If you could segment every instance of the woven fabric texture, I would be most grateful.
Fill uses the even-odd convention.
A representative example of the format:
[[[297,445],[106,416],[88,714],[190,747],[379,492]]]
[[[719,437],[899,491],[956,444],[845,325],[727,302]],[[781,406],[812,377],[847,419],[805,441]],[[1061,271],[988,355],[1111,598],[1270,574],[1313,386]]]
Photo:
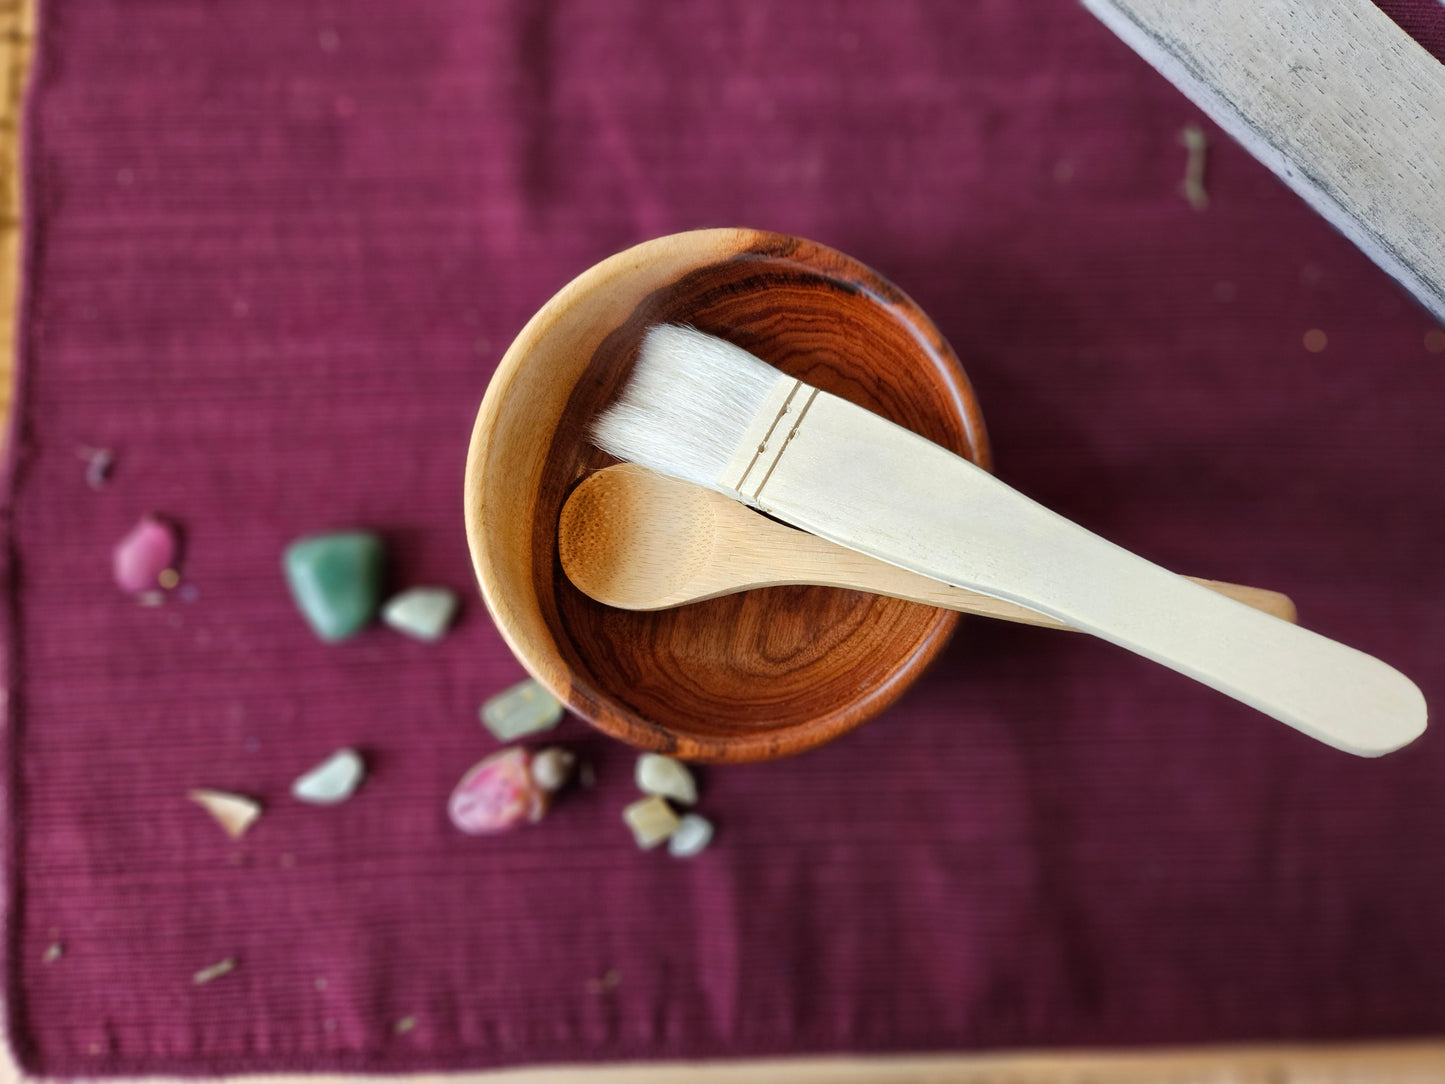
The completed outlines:
[[[461,523],[462,466],[474,414],[495,362],[526,319],[571,276],[630,243],[689,227],[743,224],[810,237],[861,258],[916,297],[952,341],[980,394],[1002,478],[1096,531],[1180,571],[1288,591],[1307,625],[1390,660],[1445,704],[1444,336],[1406,295],[1079,7],[1068,1],[761,3],[436,0],[420,4],[261,0],[240,4],[51,0],[44,5],[26,135],[29,198],[16,459],[8,507],[9,1035],[26,1070],[66,1076],[320,1068],[415,1070],[546,1061],[1409,1036],[1445,1033],[1445,742],[1437,732],[1379,762],[1335,753],[1175,675],[1085,637],[968,620],[939,662],[888,715],[825,749],[788,761],[700,773],[717,843],[691,863],[637,852],[618,818],[633,791],[630,754],[571,719],[557,735],[596,763],[599,782],[534,829],[478,840],[448,826],[444,800],[465,769],[496,746],[475,720],[480,701],[524,676],[475,598]],[[393,584],[444,583],[467,598],[451,638],[424,646],[381,629],[326,647],[301,624],[279,573],[282,548],[299,534],[370,527],[388,539]],[[146,512],[168,515],[184,532],[183,591],[143,607],[112,585],[110,547]],[[371,775],[347,805],[317,810],[287,797],[292,779],[341,745],[364,751]],[[231,842],[185,794],[198,785],[258,796],[266,812],[245,838]],[[1196,122],[1210,135],[1205,211],[1184,201],[1181,129]],[[1445,6],[1400,3],[1393,14],[1438,49]],[[90,490],[80,447],[115,450],[110,484]],[[194,973],[226,959],[233,971],[197,986]]]

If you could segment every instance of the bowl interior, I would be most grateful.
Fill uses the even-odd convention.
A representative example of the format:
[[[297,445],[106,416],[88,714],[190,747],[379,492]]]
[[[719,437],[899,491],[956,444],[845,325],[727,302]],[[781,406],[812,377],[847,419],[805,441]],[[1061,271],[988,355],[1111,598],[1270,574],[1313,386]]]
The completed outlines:
[[[881,414],[985,465],[986,440],[975,402],[957,359],[927,318],[901,292],[859,263],[823,246],[754,231],[701,231],[665,238],[612,258],[569,286],[528,327],[497,371],[479,419],[468,468],[468,532],[479,577],[493,617],[525,666],[575,711],[623,741],[696,760],[739,761],[784,755],[815,746],[867,720],[894,701],[944,644],[958,615],[915,604],[843,590],[807,587],[768,588],[648,614],[598,605],[572,586],[560,568],[556,541],[560,508],[578,481],[614,460],[587,443],[585,426],[626,381],[644,330],[658,322],[686,322],[732,341],[790,374]]]

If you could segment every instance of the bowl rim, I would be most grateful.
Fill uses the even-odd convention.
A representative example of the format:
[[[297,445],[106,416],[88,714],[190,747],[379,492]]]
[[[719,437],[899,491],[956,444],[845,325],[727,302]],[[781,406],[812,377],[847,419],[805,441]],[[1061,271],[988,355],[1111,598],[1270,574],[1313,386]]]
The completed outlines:
[[[485,537],[483,482],[493,455],[500,416],[525,366],[537,348],[577,304],[613,282],[659,262],[690,270],[749,251],[772,252],[800,247],[827,255],[883,286],[885,307],[903,314],[915,333],[927,338],[929,352],[946,368],[958,423],[979,465],[991,470],[991,449],[977,398],[957,354],[923,310],[888,279],[860,261],[826,245],[785,234],[745,228],[687,230],[641,242],[588,267],[547,300],[527,322],[500,359],[481,402],[469,445],[464,476],[464,513],[468,548],[483,600],[505,644],[527,673],[590,725],[631,746],[700,761],[737,762],[771,759],[800,753],[826,743],[884,712],[911,686],[950,640],[960,614],[942,610],[938,628],[865,699],[852,701],[784,729],[714,737],[675,733],[658,724],[609,711],[598,713],[577,688],[571,672],[554,643],[539,651],[505,592]]]

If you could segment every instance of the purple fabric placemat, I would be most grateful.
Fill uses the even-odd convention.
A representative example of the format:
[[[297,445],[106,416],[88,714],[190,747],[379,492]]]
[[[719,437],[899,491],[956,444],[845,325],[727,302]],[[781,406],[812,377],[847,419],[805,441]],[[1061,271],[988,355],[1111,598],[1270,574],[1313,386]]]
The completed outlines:
[[[1422,46],[1438,59],[1445,63],[1445,0],[1374,0],[1376,6],[1387,14]]]
[[[631,754],[570,721],[559,735],[596,761],[600,781],[536,828],[490,841],[459,836],[443,813],[449,787],[495,745],[474,720],[481,699],[523,676],[472,593],[460,515],[462,463],[474,413],[496,359],[530,314],[573,274],[630,242],[697,225],[750,224],[816,238],[872,263],[921,302],[959,350],[982,397],[1002,477],[1096,530],[1182,571],[1287,590],[1309,625],[1386,658],[1445,703],[1444,342],[1397,287],[1228,139],[1213,139],[1207,212],[1184,203],[1178,133],[1198,112],[1091,18],[1066,0],[735,5],[452,0],[410,6],[271,0],[234,4],[47,2],[27,128],[29,211],[17,460],[8,512],[10,873],[7,978],[11,1041],[27,1071],[60,1075],[324,1068],[407,1070],[558,1060],[1439,1035],[1445,1028],[1445,746],[1437,732],[1379,762],[1337,754],[1187,681],[1087,638],[974,621],[888,717],[796,761],[703,772],[703,808],[720,826],[715,848],[689,864],[635,851],[617,816],[631,796]],[[395,584],[447,583],[470,600],[452,638],[426,647],[376,629],[341,647],[318,644],[292,609],[278,570],[282,546],[301,533],[351,525],[377,528],[390,540]],[[148,510],[183,525],[191,600],[139,607],[110,583],[110,546]],[[341,744],[364,750],[372,773],[351,803],[323,811],[288,799],[291,779]],[[184,794],[197,785],[259,795],[267,812],[245,839],[231,843]],[[78,445],[115,448],[114,481],[89,491]],[[202,987],[191,974],[227,957],[236,970]]]

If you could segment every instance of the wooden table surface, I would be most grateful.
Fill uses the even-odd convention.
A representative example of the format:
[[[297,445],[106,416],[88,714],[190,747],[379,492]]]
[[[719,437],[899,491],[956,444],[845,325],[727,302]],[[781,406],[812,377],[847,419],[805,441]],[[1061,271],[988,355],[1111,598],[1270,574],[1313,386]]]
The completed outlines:
[[[643,1084],[684,1079],[697,1084],[882,1084],[1181,1084],[1207,1081],[1213,1084],[1309,1084],[1352,1081],[1445,1082],[1445,1040],[1316,1046],[1238,1045],[1158,1051],[987,1053],[917,1057],[833,1058],[734,1061],[724,1063],[549,1067],[447,1075],[423,1074],[405,1078],[407,1084],[453,1084],[474,1080],[481,1084]],[[34,0],[0,0],[0,423],[8,419],[14,396],[14,366],[22,236],[20,129],[34,26]],[[296,1084],[375,1084],[377,1077],[297,1074]],[[17,1084],[23,1077],[6,1052],[0,1056],[0,1084]],[[243,1078],[276,1084],[292,1077]]]

